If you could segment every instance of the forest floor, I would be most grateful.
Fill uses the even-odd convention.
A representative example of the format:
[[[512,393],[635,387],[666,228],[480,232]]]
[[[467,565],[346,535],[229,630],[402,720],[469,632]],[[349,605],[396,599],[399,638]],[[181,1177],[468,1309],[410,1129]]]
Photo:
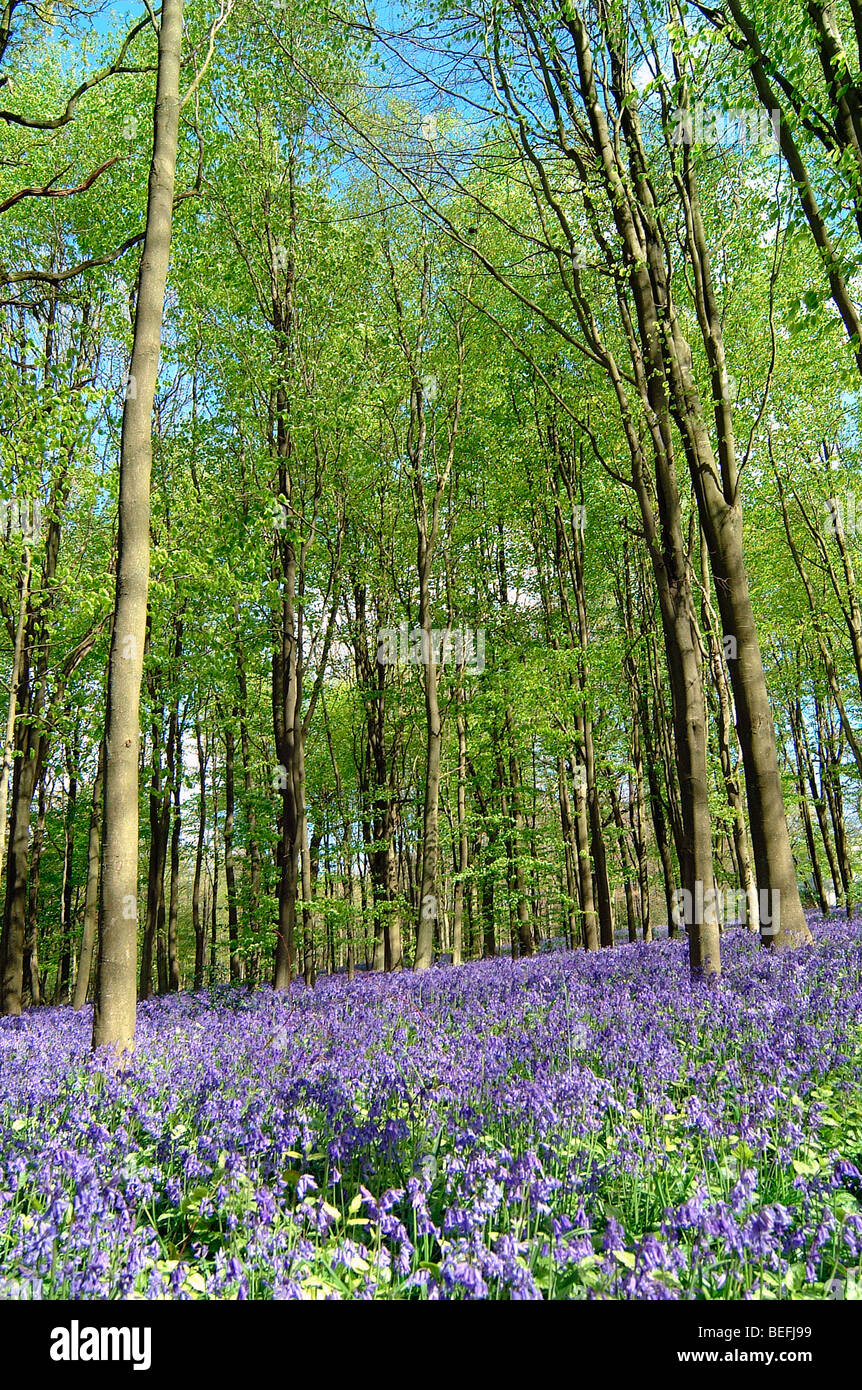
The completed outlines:
[[[812,920],[816,945],[782,957],[761,952],[744,930],[726,935],[724,979],[717,989],[689,984],[685,943],[665,941],[596,954],[564,953],[435,969],[419,976],[322,979],[312,992],[297,984],[287,996],[225,988],[155,1000],[139,1008],[138,1051],[121,1076],[89,1057],[91,1010],[45,1009],[0,1022],[0,1296],[28,1298],[184,1297],[197,1298],[588,1298],[859,1297],[862,1292],[862,921]]]

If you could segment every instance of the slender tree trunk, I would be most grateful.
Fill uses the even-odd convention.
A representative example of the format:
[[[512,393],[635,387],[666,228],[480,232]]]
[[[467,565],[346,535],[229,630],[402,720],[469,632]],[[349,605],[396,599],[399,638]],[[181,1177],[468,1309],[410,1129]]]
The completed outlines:
[[[312,988],[316,980],[316,970],[314,932],[314,919],[312,901],[314,889],[305,788],[304,742],[300,728],[298,735],[300,754],[298,761],[298,771],[299,781],[297,799],[300,812],[299,828],[300,880],[302,895],[301,915],[302,919],[303,974],[305,986]]]
[[[98,918],[98,897],[104,769],[104,744],[100,741],[96,774],[93,787],[87,858],[87,874],[81,944],[73,998],[73,1007],[77,1010],[83,1008],[86,1002],[91,979]]]
[[[597,779],[591,719],[578,715],[579,730],[582,734],[586,777],[586,797],[590,844],[595,875],[595,890],[598,912],[600,943],[602,948],[614,947],[614,924],[605,844]]]
[[[484,924],[483,937],[483,958],[494,958],[496,953],[494,871],[492,866],[488,865],[485,869],[482,876],[482,919]]]
[[[505,727],[509,745],[508,771],[511,812],[511,833],[509,839],[510,860],[517,926],[517,953],[523,957],[534,953],[534,925],[531,921],[530,909],[523,863],[524,841],[524,818],[522,806],[521,774],[514,739],[513,714],[511,706],[506,710]]]
[[[346,818],[343,822],[342,854],[345,876],[346,928],[346,965],[348,982],[352,982],[355,977],[354,923],[361,915],[361,885],[357,876],[353,872],[352,838],[349,824]]]
[[[0,769],[0,885],[6,856],[6,827],[8,796],[14,746],[19,684],[21,678],[23,649],[29,598],[29,589],[32,552],[28,546],[25,551],[25,563],[21,581],[21,589],[14,645],[7,717]]]
[[[633,888],[633,882],[635,871],[635,864],[633,851],[629,845],[626,827],[623,818],[619,794],[612,784],[609,788],[609,794],[614,822],[617,830],[618,850],[623,881],[624,895],[626,907],[627,929],[629,942],[636,942],[638,938],[637,924]]]
[[[33,725],[21,729],[20,738],[22,745],[21,756],[15,759],[12,784],[12,805],[0,967],[2,971],[2,1013],[14,1015],[20,1014],[22,1006],[24,955],[27,914],[27,890],[29,869],[31,804],[40,768],[40,753],[41,737]]]
[[[218,909],[220,870],[218,823],[218,788],[217,765],[215,736],[213,738],[212,779],[212,811],[213,815],[212,842],[212,888],[210,902],[210,954],[209,965],[210,985],[218,983]]]
[[[297,604],[299,561],[292,534],[278,529],[273,546],[273,576],[279,586],[280,598],[275,616],[278,638],[273,651],[272,684],[273,724],[276,754],[279,760],[278,785],[282,795],[279,861],[278,915],[272,986],[277,990],[288,989],[294,975],[296,910],[300,877],[300,836],[304,811],[298,800],[298,765],[302,750],[302,626]],[[296,273],[295,244],[297,220],[294,156],[288,162],[288,246],[284,285],[280,285],[277,267],[272,267],[272,317],[279,374],[274,396],[274,449],[276,470],[274,488],[289,506],[293,496],[292,457],[294,448],[290,422],[291,403],[289,389],[293,376],[295,318],[294,305]]]
[[[248,694],[244,655],[239,633],[239,615],[238,604],[234,612],[237,627],[236,658],[239,699],[239,720],[245,812],[248,829],[249,901],[249,922],[252,944],[248,959],[247,977],[250,984],[256,983],[260,972],[259,919],[261,895],[261,853],[258,838],[258,823],[254,787],[249,726]]]
[[[566,941],[571,950],[579,944],[578,922],[581,910],[576,868],[577,852],[575,829],[568,789],[566,768],[564,759],[561,755],[557,760],[558,799],[560,813],[561,829],[564,851],[564,877],[567,902],[564,915]]]
[[[192,896],[192,918],[195,948],[194,989],[203,989],[205,970],[206,948],[206,913],[201,914],[201,886],[203,867],[206,824],[206,778],[207,760],[203,744],[200,721],[196,720],[195,729],[198,757],[199,801],[199,817]]]
[[[182,739],[177,742],[176,772],[173,789],[173,822],[171,834],[170,859],[170,877],[167,937],[167,960],[168,988],[172,993],[180,990],[180,973],[178,939],[179,880],[180,862],[182,755]]]
[[[457,693],[456,727],[458,746],[457,825],[458,829],[458,872],[454,889],[453,918],[453,948],[452,953],[453,965],[460,965],[464,956],[463,935],[463,921],[466,881],[469,865],[469,846],[466,811],[466,787],[467,765],[466,723],[464,713],[464,695],[463,686],[459,685]]]
[[[44,768],[39,777],[37,797],[38,812],[32,842],[27,889],[27,916],[24,946],[23,977],[24,990],[33,1006],[37,1006],[43,1002],[43,995],[39,963],[39,931],[41,868],[44,845],[47,808],[47,792]]]
[[[633,878],[637,884],[637,906],[634,902],[634,885],[632,889],[632,911],[629,920],[629,932],[631,940],[632,916],[639,917],[643,941],[652,940],[650,908],[649,873],[645,829],[642,759],[639,710],[642,698],[639,671],[632,651],[634,628],[631,571],[627,555],[623,556],[624,591],[617,590],[618,604],[625,628],[627,643],[623,664],[629,685],[629,704],[631,715],[630,741],[632,760],[632,770],[628,776],[628,832],[631,837],[631,857]],[[624,834],[621,839],[624,846],[627,842]]]
[[[398,874],[398,860],[396,850],[396,814],[394,772],[393,766],[384,817],[385,867],[385,898],[386,904],[385,937],[387,945],[388,969],[394,972],[402,971],[404,964],[402,929],[401,898]]]
[[[800,727],[802,716],[799,701],[791,701],[789,709],[789,720],[794,752],[799,803],[819,906],[823,915],[828,915],[830,908],[826,893],[822,875],[810,811],[808,786],[805,780],[810,770],[802,748],[802,733]],[[817,794],[811,767],[812,780],[811,787],[811,795],[816,800]],[[830,843],[828,859],[831,874],[833,872]]]
[[[830,833],[824,792],[822,770],[819,784],[800,704],[797,699],[795,706],[795,725],[798,748],[803,760],[811,795],[829,869],[832,885],[837,898],[840,892],[840,876]]]
[[[282,640],[276,654],[273,699],[276,723],[276,747],[280,758],[279,775],[282,798],[282,826],[278,904],[278,923],[273,980],[273,988],[283,990],[289,986],[294,974],[296,905],[298,896],[300,812],[296,792],[296,764],[298,753],[296,742],[296,707],[300,699],[295,647],[293,598],[285,598],[282,607]],[[292,591],[296,564],[288,559],[287,587]]]
[[[600,803],[597,782],[592,720],[582,706],[576,711],[575,724],[585,777],[585,796],[590,845],[595,876],[595,896],[600,944],[604,949],[614,945],[614,926]],[[573,512],[569,527],[570,545],[568,551],[575,600],[576,634],[579,645],[579,680],[582,697],[586,687],[585,654],[588,649],[590,638],[585,589],[583,528],[575,522]],[[560,458],[571,510],[576,496],[570,461],[564,460],[561,450]],[[579,455],[581,480],[583,475],[582,460]],[[562,525],[562,515],[558,512],[559,524]]]
[[[631,831],[637,863],[642,939],[648,942],[652,940],[649,871],[645,826],[642,752],[639,734],[637,710],[635,706],[632,712],[632,746],[634,770],[634,797],[630,807]]]
[[[170,808],[170,788],[162,767],[161,720],[163,711],[155,706],[159,695],[159,672],[152,672],[148,677],[149,692],[153,702],[151,768],[151,781],[149,799],[150,850],[148,864],[146,915],[142,939],[139,987],[139,999],[146,1000],[151,996],[153,964],[159,938],[160,918],[163,914],[163,896]],[[158,964],[158,988],[161,993],[165,987],[164,964],[160,957]]]
[[[801,764],[798,760],[798,748],[797,751],[797,784],[799,805],[812,871],[814,886],[821,914],[828,917],[829,907],[818,857],[814,832]]]
[[[600,949],[600,941],[598,917],[596,912],[592,868],[589,849],[589,832],[587,808],[586,772],[583,762],[573,763],[569,761],[569,769],[574,781],[574,799],[575,813],[574,817],[578,870],[583,918],[583,933],[585,950],[591,951]]]
[[[178,988],[179,975],[176,957],[176,940],[171,944],[171,930],[176,937],[176,920],[170,925],[170,911],[176,912],[177,885],[174,873],[174,835],[178,836],[175,854],[179,854],[179,828],[175,823],[172,831],[171,802],[179,788],[182,764],[182,731],[180,727],[178,686],[182,650],[183,614],[181,610],[175,617],[171,673],[173,695],[169,719],[166,755],[166,768],[159,827],[161,843],[160,849],[161,865],[157,922],[157,956],[159,991],[162,995]],[[166,912],[165,886],[164,879],[169,847],[171,856],[170,909]]]
[[[236,876],[234,856],[234,833],[235,793],[234,788],[235,738],[233,726],[229,721],[225,728],[225,800],[224,853],[228,916],[228,932],[230,959],[229,968],[231,983],[237,983],[242,979],[241,960],[239,952],[239,925]]]
[[[819,701],[815,698],[815,708],[818,726],[818,744],[822,774],[822,781],[833,829],[835,850],[838,863],[846,914],[850,917],[852,910],[852,889],[853,873],[845,825],[841,779],[841,745],[844,739],[839,737],[839,745],[836,751],[834,729],[830,715],[825,714]]]
[[[135,968],[137,936],[139,709],[149,581],[150,483],[152,456],[152,413],[157,375],[171,235],[179,117],[179,88],[184,0],[162,0],[152,162],[150,174],[145,235],[140,268],[131,364],[123,415],[121,446],[117,581],[107,694],[104,831],[102,853],[98,963],[93,1036],[94,1047],[110,1045],[118,1055],[133,1048],[135,1028]]]
[[[74,885],[73,881],[74,867],[74,824],[78,791],[77,761],[78,749],[76,735],[75,744],[65,748],[68,785],[64,822],[64,853],[63,864],[61,928],[61,947],[54,1000],[55,1004],[67,1002],[70,984],[73,925],[72,917]]]
[[[674,885],[675,879],[672,853],[667,831],[667,824],[658,767],[647,747],[646,766],[649,795],[650,814],[658,853],[662,869],[662,879],[669,937],[673,938],[677,931],[676,908],[674,894]]]
[[[47,619],[60,542],[59,521],[54,517],[48,528],[38,597],[32,592],[22,642],[17,689],[18,720],[13,729],[17,755],[14,761],[6,882],[0,950],[0,1012],[15,1015],[20,1014],[23,1002],[25,959],[29,907],[28,890],[31,809],[34,792],[41,779],[48,752],[48,733],[43,729],[45,697],[49,664],[49,643]],[[31,653],[35,658],[35,671],[31,665]],[[34,889],[38,882],[37,871],[34,876]]]
[[[437,887],[439,832],[439,794],[441,773],[442,727],[438,691],[438,671],[433,652],[430,577],[431,553],[428,536],[420,527],[418,545],[418,564],[420,584],[420,624],[423,642],[427,643],[423,664],[426,728],[426,768],[419,905],[414,970],[421,971],[431,966],[433,958],[434,926],[438,916]]]
[[[391,666],[376,659],[377,641],[369,631],[366,588],[358,583],[354,588],[355,615],[354,656],[358,683],[362,686],[365,711],[365,761],[361,783],[363,802],[362,818],[375,906],[375,933],[374,968],[400,971],[403,967],[403,946],[396,841],[397,819],[396,790],[396,762],[399,744],[398,733],[393,735],[387,748],[386,719],[388,683]],[[379,628],[385,625],[381,622],[382,602],[378,594],[373,605]]]

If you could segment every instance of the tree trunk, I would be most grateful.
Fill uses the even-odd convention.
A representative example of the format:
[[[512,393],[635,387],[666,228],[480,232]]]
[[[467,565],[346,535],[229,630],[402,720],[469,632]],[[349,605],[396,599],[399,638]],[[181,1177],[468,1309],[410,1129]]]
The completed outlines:
[[[123,415],[121,446],[117,581],[107,694],[104,826],[100,902],[98,966],[93,1035],[93,1047],[109,1045],[119,1055],[135,1046],[135,967],[137,935],[139,709],[149,580],[150,484],[152,457],[152,414],[158,367],[171,235],[179,117],[179,86],[184,0],[162,0],[152,162],[150,171],[145,236],[140,268],[131,364]]]
[[[683,152],[683,168],[675,183],[685,205],[689,261],[694,282],[698,322],[710,370],[718,451],[718,467],[694,376],[691,350],[673,304],[658,238],[648,248],[655,295],[663,307],[662,344],[674,415],[684,441],[693,489],[708,548],[723,633],[732,645],[728,664],[736,709],[737,731],[742,756],[760,915],[761,942],[777,949],[812,941],[802,910],[783,799],[774,726],[755,623],[743,550],[742,507],[720,309],[715,297],[711,258],[700,210],[696,180],[688,151]],[[652,194],[641,181],[638,194],[653,218]],[[634,116],[623,118],[633,130]]]
[[[206,823],[206,776],[207,760],[203,744],[200,721],[196,720],[195,729],[198,757],[199,801],[199,817],[192,896],[192,918],[195,948],[194,988],[198,990],[203,988],[204,982],[206,951],[206,913],[201,914],[201,886],[203,866]]]
[[[813,877],[814,887],[820,911],[823,916],[828,916],[830,908],[827,898],[817,852],[816,843],[803,773],[797,750],[797,785],[799,805]]]
[[[635,858],[633,849],[629,845],[626,827],[623,818],[619,794],[612,784],[609,788],[609,796],[618,839],[618,851],[622,875],[626,910],[628,941],[632,943],[638,940],[637,920],[633,889],[633,880],[635,876]]]
[[[823,785],[833,829],[835,849],[843,892],[844,907],[848,917],[852,912],[852,889],[853,873],[846,832],[841,781],[841,747],[844,739],[839,737],[837,749],[831,714],[824,711],[819,701],[815,697],[815,709],[818,727],[818,744]]]
[[[148,676],[147,682],[153,705],[151,732],[152,745],[151,758],[151,781],[149,797],[149,818],[150,840],[148,870],[146,914],[142,941],[139,986],[139,998],[144,1001],[150,997],[152,990],[152,970],[159,934],[160,916],[163,912],[164,875],[166,863],[170,808],[170,788],[161,764],[162,710],[155,704],[160,697],[158,671],[153,671]],[[161,993],[165,987],[164,964],[160,958],[158,965],[158,988]]]
[[[511,832],[509,838],[509,849],[517,924],[517,951],[520,956],[531,956],[534,951],[534,928],[531,919],[523,861],[524,843],[524,819],[522,807],[522,793],[520,769],[514,742],[513,714],[511,706],[506,710],[505,727],[509,744],[508,768],[511,811]]]
[[[260,969],[259,920],[261,893],[261,855],[257,829],[257,810],[255,798],[249,729],[248,697],[244,655],[239,634],[238,604],[234,612],[237,627],[236,650],[236,659],[239,696],[239,721],[246,822],[248,826],[249,902],[249,925],[252,943],[248,959],[247,979],[250,985],[258,981]]]
[[[426,770],[424,803],[422,823],[422,847],[418,918],[414,970],[419,971],[429,968],[433,959],[434,928],[438,913],[437,886],[439,831],[439,795],[441,771],[442,729],[438,692],[438,669],[434,660],[430,584],[431,548],[428,535],[420,525],[418,539],[418,565],[420,589],[419,611],[422,641],[427,644],[423,653],[423,676],[426,722]]]
[[[652,941],[649,870],[645,826],[643,778],[643,764],[636,706],[632,712],[632,745],[634,769],[634,796],[630,806],[631,832],[637,861],[642,939],[647,942]]]
[[[72,919],[74,859],[74,824],[78,791],[77,760],[78,750],[76,737],[74,746],[65,748],[68,785],[64,823],[64,845],[61,924],[61,947],[54,1000],[55,1004],[67,1002],[70,984],[73,925]]]
[[[728,804],[731,813],[734,856],[737,864],[738,880],[745,897],[747,927],[753,931],[759,931],[759,908],[757,891],[752,865],[744,808],[737,775],[734,769],[731,745],[733,726],[733,716],[730,696],[728,691],[722,650],[719,644],[715,617],[710,598],[710,589],[705,540],[701,532],[701,567],[702,609],[709,656],[709,662],[718,703],[717,733],[719,756]]]
[[[18,693],[21,676],[25,633],[28,608],[30,574],[32,559],[32,551],[27,547],[25,551],[25,563],[21,581],[21,589],[14,645],[7,717],[0,769],[0,884],[6,856],[6,827],[8,796],[14,746]]]
[[[316,980],[316,969],[312,901],[314,890],[305,788],[304,740],[299,729],[300,755],[298,762],[298,773],[299,779],[297,800],[300,810],[299,830],[300,878],[302,897],[301,915],[302,921],[303,976],[306,987],[313,987]]]
[[[39,776],[37,798],[38,810],[31,851],[27,889],[27,921],[24,946],[23,979],[24,990],[34,1008],[43,1002],[39,963],[39,926],[41,871],[42,857],[44,847],[47,806],[47,794],[44,768]]]
[[[454,890],[452,964],[460,965],[464,956],[463,939],[463,919],[466,881],[469,865],[469,844],[466,811],[466,778],[467,774],[466,751],[466,723],[464,713],[464,695],[463,686],[459,685],[457,693],[456,727],[458,746],[457,824],[458,830],[458,870]]]
[[[238,983],[242,980],[241,960],[239,952],[239,926],[236,877],[234,854],[234,825],[235,803],[234,781],[235,739],[233,726],[229,721],[224,729],[225,745],[225,799],[224,856],[228,913],[229,969],[231,983]]]
[[[614,946],[614,925],[607,865],[607,859],[598,790],[591,719],[579,714],[577,721],[578,730],[581,735],[586,777],[586,801],[591,851],[595,875],[595,892],[598,910],[600,944],[602,948],[609,948]]]
[[[218,828],[218,789],[216,747],[215,737],[213,737],[212,782],[212,885],[210,901],[210,925],[209,983],[214,986],[218,981],[218,905],[220,872],[219,865]]]
[[[168,989],[172,992],[177,992],[180,988],[180,971],[178,947],[178,924],[181,816],[182,746],[182,739],[177,741],[177,763],[173,791],[173,823],[171,832],[169,905],[167,935],[167,957]]]
[[[583,934],[585,950],[591,951],[600,949],[600,940],[598,918],[596,912],[592,869],[589,847],[589,831],[587,809],[586,774],[583,763],[569,760],[568,767],[574,781],[575,828],[578,871],[583,918]]]
[[[12,783],[12,805],[0,967],[2,991],[2,1013],[14,1015],[20,1014],[22,1007],[25,935],[27,914],[27,891],[29,864],[31,805],[40,767],[41,736],[31,724],[20,730],[21,756],[15,759]],[[37,693],[33,704],[40,703]]]
[[[99,868],[101,841],[102,799],[104,775],[104,745],[100,741],[96,774],[93,787],[87,858],[87,875],[81,944],[73,998],[73,1006],[77,1011],[85,1006],[91,978],[98,917],[98,902]]]
[[[484,924],[483,937],[483,958],[494,958],[496,953],[495,910],[494,873],[492,865],[488,865],[485,869],[482,876],[482,900],[481,904],[482,918]]]
[[[574,949],[579,943],[579,933],[578,926],[581,910],[576,869],[577,853],[574,821],[572,817],[571,804],[568,791],[566,767],[564,759],[560,756],[557,761],[558,798],[564,854],[565,891],[567,900],[565,910],[565,935],[569,949]]]

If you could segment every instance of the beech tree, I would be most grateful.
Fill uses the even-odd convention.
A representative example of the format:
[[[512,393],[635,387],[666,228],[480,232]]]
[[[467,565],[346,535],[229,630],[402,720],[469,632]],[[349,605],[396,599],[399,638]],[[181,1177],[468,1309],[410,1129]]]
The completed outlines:
[[[183,0],[164,0],[159,27],[159,57],[153,127],[153,149],[145,232],[138,279],[132,352],[126,387],[121,442],[117,572],[107,687],[104,787],[104,825],[102,837],[97,976],[93,1032],[94,1047],[110,1046],[119,1054],[133,1047],[135,1027],[135,960],[137,947],[139,714],[149,583],[152,415],[158,370],[162,321],[170,251],[179,124]]]

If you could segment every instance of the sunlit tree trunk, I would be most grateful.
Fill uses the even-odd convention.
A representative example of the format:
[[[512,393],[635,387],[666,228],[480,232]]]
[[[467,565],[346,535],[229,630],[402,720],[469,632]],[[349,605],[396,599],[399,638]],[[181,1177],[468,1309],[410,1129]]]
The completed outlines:
[[[184,0],[162,0],[152,159],[149,181],[145,235],[139,275],[132,354],[124,407],[121,444],[117,579],[107,692],[104,825],[102,852],[98,962],[93,1035],[94,1047],[109,1045],[119,1055],[133,1047],[135,1030],[135,970],[137,938],[139,708],[149,580],[150,482],[152,459],[152,413],[157,376],[171,235],[179,118],[179,88]]]

